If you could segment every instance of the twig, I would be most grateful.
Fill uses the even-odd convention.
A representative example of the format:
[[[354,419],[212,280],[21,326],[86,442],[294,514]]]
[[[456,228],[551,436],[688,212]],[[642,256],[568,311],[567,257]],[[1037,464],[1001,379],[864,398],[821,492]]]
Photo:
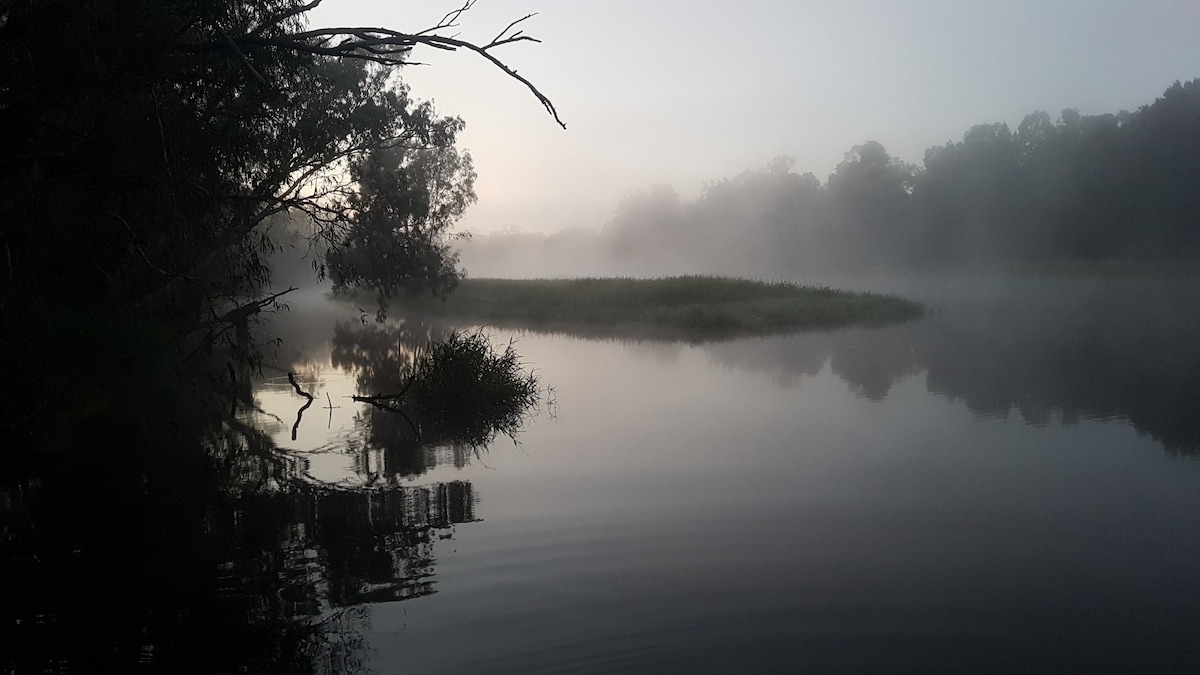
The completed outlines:
[[[421,435],[418,427],[412,419],[396,404],[392,403],[404,394],[397,395],[351,396],[354,401],[370,404],[377,409],[398,414],[403,417],[409,425],[418,441]]]
[[[307,408],[311,406],[314,399],[313,395],[301,389],[295,378],[293,373],[289,372],[288,377],[289,381],[295,389],[297,393],[307,398],[307,402],[298,410],[295,424],[293,425],[291,438],[294,442],[297,438],[299,425],[301,421],[303,413]]]
[[[523,84],[562,128],[567,129],[553,103],[534,84],[491,53],[490,49],[520,42],[541,42],[514,27],[535,15],[530,14],[513,21],[491,41],[483,45],[434,32],[454,27],[461,14],[473,6],[475,0],[467,0],[459,9],[451,11],[434,27],[415,33],[407,33],[380,27],[345,26],[321,28],[268,37],[265,33],[269,27],[278,26],[277,22],[294,15],[287,12],[244,35],[233,37],[216,28],[219,39],[214,43],[177,44],[175,49],[192,52],[202,52],[220,49],[230,50],[255,78],[265,83],[265,79],[251,64],[246,53],[259,48],[275,48],[321,56],[364,60],[387,66],[413,65],[409,54],[418,45],[446,51],[467,50],[482,56],[510,77]],[[312,7],[303,6],[297,15]]]

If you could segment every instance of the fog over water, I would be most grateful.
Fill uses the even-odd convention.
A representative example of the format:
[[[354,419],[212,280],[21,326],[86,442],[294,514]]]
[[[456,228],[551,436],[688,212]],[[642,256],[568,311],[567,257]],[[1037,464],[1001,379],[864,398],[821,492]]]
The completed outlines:
[[[367,598],[360,631],[373,668],[445,672],[645,672],[752,669],[758,672],[792,672],[799,667],[871,671],[904,662],[924,672],[1186,668],[1200,658],[1187,627],[1200,609],[1193,578],[1200,430],[1194,412],[1200,368],[1192,346],[1200,335],[1197,317],[1176,310],[1200,297],[1195,281],[1070,279],[879,275],[837,280],[840,286],[894,290],[929,303],[930,316],[901,326],[808,333],[702,344],[598,340],[579,334],[516,333],[522,353],[556,391],[556,414],[532,419],[515,444],[502,440],[481,453],[427,453],[415,459],[352,420],[369,412],[351,407],[305,417],[298,443],[277,434],[281,447],[306,459],[308,480],[356,485],[376,474],[392,476],[399,486],[459,485],[473,506],[418,556],[426,589],[410,602]],[[356,321],[353,307],[333,305],[323,311],[339,327],[331,333],[310,311],[280,316],[276,330],[297,340],[307,333],[305,381],[317,394],[354,388],[353,378],[325,355],[372,343],[380,330],[402,344],[436,329],[413,319],[379,328]],[[275,394],[269,381],[260,386],[260,405],[290,421],[297,397]]]

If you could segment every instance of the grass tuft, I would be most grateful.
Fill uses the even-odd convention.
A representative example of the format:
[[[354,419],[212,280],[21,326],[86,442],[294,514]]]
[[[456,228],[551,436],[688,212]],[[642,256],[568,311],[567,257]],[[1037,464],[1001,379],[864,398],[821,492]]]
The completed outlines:
[[[525,371],[511,341],[501,350],[494,348],[490,339],[481,331],[472,332],[454,331],[445,340],[432,342],[417,358],[413,366],[414,377],[407,396],[418,424],[440,441],[473,446],[487,445],[498,433],[512,436],[519,430],[528,414],[537,408],[540,397],[538,381],[533,373]]]

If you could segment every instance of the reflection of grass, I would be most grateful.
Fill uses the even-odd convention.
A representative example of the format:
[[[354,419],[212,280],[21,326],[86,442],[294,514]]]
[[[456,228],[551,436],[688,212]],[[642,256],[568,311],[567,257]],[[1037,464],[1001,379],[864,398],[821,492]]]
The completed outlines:
[[[401,416],[408,426],[390,425],[391,441],[407,438],[414,444],[484,447],[500,433],[513,438],[528,418],[536,413],[541,397],[537,376],[525,369],[511,341],[502,347],[495,346],[483,331],[452,331],[443,338],[433,339],[413,352],[411,363],[395,359],[393,354],[365,349],[341,349],[342,353],[363,354],[372,362],[357,366],[359,388],[374,388],[377,394],[352,397]],[[373,424],[373,433],[381,429],[377,419]]]
[[[410,298],[396,301],[399,310],[429,316],[440,316],[485,323],[557,331],[656,337],[714,338],[832,328],[850,325],[876,325],[918,318],[923,312],[921,305],[890,296],[849,292],[823,287],[807,287],[785,282],[766,282],[712,276],[686,276],[651,279],[613,278],[589,278],[558,280],[465,279],[445,301],[429,298]]]
[[[431,343],[417,359],[413,368],[414,377],[407,396],[419,425],[441,440],[479,446],[487,444],[500,432],[512,437],[521,426],[526,416],[537,407],[540,396],[537,379],[532,372],[525,372],[511,341],[502,351],[497,351],[483,332],[469,333],[454,331],[444,340]]]

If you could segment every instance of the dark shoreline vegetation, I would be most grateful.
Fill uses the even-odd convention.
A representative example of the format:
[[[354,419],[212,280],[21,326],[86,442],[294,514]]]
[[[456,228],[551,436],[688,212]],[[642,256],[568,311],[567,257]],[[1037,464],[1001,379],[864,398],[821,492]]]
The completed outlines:
[[[506,327],[517,327],[544,331],[639,338],[709,340],[844,327],[854,325],[876,326],[916,319],[924,314],[920,304],[892,296],[801,285],[783,281],[769,282],[735,278],[697,275],[646,279],[620,278],[536,279],[465,279],[445,298],[411,295],[393,300],[397,311],[432,318],[449,318]]]
[[[42,452],[82,443],[94,422],[168,390],[203,400],[231,423],[230,401],[249,405],[250,385],[276,341],[256,328],[260,314],[278,306],[293,281],[329,280],[338,286],[388,294],[417,289],[445,292],[461,276],[449,229],[476,199],[472,158],[456,144],[464,122],[415,97],[398,74],[418,46],[482,55],[541,104],[552,123],[563,124],[550,100],[502,61],[507,46],[531,40],[520,18],[485,45],[460,36],[457,24],[472,2],[430,26],[338,28],[309,23],[317,2],[224,0],[51,2],[0,5],[0,148],[5,159],[0,172],[0,398],[0,444],[9,452]],[[298,271],[281,253],[290,248],[312,252]],[[41,53],[48,30],[73,49]]]

